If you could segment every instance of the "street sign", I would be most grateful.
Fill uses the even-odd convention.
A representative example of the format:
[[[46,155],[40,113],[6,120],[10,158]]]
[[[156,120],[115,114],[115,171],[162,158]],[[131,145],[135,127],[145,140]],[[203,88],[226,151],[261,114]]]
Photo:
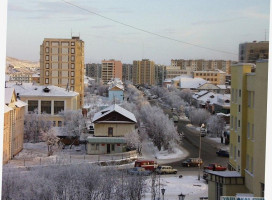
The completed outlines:
[[[220,200],[266,200],[262,197],[241,197],[227,196],[222,196],[221,195]]]

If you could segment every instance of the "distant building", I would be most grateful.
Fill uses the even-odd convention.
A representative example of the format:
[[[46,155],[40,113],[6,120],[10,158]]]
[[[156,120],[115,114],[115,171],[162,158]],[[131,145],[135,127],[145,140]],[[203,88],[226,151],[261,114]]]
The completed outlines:
[[[122,65],[121,61],[117,61],[112,59],[113,60],[103,60],[102,63],[102,80],[104,84],[106,84],[113,78],[118,78],[122,80]]]
[[[132,82],[133,76],[133,65],[131,64],[123,64],[122,67],[122,80],[123,82],[128,81]]]
[[[102,74],[102,64],[92,63],[91,64],[87,63],[85,69],[86,67],[86,76],[90,77],[94,79],[98,82],[99,82],[100,78],[101,80]]]
[[[185,70],[178,67],[175,67],[169,66],[167,67],[166,68],[166,79],[170,79],[174,78],[178,76],[184,75],[188,75],[191,76],[191,72],[193,71],[189,71],[189,70],[187,67],[188,71],[187,72],[185,68]]]
[[[77,110],[77,100],[79,95],[77,92],[66,90],[66,89],[51,85],[46,86],[38,85],[34,85],[29,83],[17,84],[13,84],[9,83],[6,87],[14,88],[17,96],[24,102],[27,103],[26,109],[25,110],[25,114],[37,110],[38,114],[46,113],[50,115],[49,120],[52,121],[53,125],[59,127],[63,126],[63,118],[59,114],[60,111]]]
[[[45,38],[40,48],[40,85],[54,85],[63,88],[68,88],[72,91],[78,92],[79,94],[77,102],[77,108],[80,109],[84,104],[84,42],[78,37],[73,37],[70,39],[63,39]]]
[[[137,85],[140,84],[155,85],[155,65],[154,61],[150,61],[149,59],[143,59],[140,61],[133,61],[133,84]]]
[[[218,85],[224,85],[226,82],[226,73],[220,70],[216,69],[217,70],[201,71],[194,71],[193,73],[193,77],[196,78],[201,78],[207,81],[208,81],[213,84]]]
[[[96,113],[93,118],[94,128],[94,136],[89,136],[87,139],[87,154],[104,154],[117,153],[121,153],[125,151],[126,143],[126,139],[125,141],[124,135],[130,133],[135,130],[136,120],[134,114],[119,106],[114,104]]]
[[[268,59],[269,57],[269,41],[264,41],[256,42],[258,41],[255,41],[251,42],[241,43],[239,46],[239,62],[244,63],[256,63],[257,60],[262,59]]]
[[[156,85],[162,86],[163,84],[163,82],[166,78],[166,73],[167,75],[166,68],[168,68],[164,65],[155,65],[155,79]]]
[[[3,147],[3,161],[4,165],[6,163],[16,155],[23,149],[24,129],[24,121],[25,107],[27,104],[17,98],[14,88],[5,88],[5,96],[4,117],[4,126]]]

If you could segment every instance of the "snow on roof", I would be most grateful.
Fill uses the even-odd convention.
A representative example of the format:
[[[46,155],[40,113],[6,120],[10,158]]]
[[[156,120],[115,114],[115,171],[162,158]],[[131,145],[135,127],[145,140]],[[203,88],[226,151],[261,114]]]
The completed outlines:
[[[95,114],[93,118],[93,122],[94,122],[99,119],[109,114],[109,113],[116,112],[126,117],[135,122],[137,122],[136,118],[135,118],[134,114],[119,106],[119,105],[114,104],[96,113]]]
[[[19,84],[13,83],[7,83],[7,86],[15,90],[16,93],[19,93],[19,96],[49,96],[66,97],[77,96],[78,94],[77,92],[71,91],[67,91],[66,89],[59,87],[51,85],[46,86],[38,85],[34,85],[31,83],[24,83],[17,85]],[[48,87],[50,91],[45,93],[44,88]]]
[[[226,106],[226,107],[230,106],[230,94],[218,94],[211,92],[207,92],[209,93],[204,94],[196,99],[200,102],[207,103],[205,102],[209,101],[209,104],[217,104],[222,106]]]
[[[115,87],[120,88],[118,89],[124,90],[124,86],[119,84],[114,84],[110,86],[108,90],[110,90],[114,88]]]
[[[226,85],[216,85],[221,89],[230,89],[231,87],[232,86]]]
[[[120,78],[112,78],[107,84],[109,85],[114,84],[118,84],[123,85],[123,83]]]
[[[192,98],[197,99],[204,95],[208,93],[210,91],[204,90],[197,92],[192,95]]]
[[[4,105],[4,113],[8,112],[12,110],[12,108],[8,107],[10,106]]]
[[[5,104],[9,104],[11,101],[12,96],[14,91],[14,88],[5,88]]]
[[[180,80],[180,88],[184,89],[186,88],[191,89],[195,89],[204,84],[208,82],[208,81],[205,80],[201,78],[195,78],[185,77],[181,77]]]
[[[207,173],[223,177],[243,177],[236,171],[218,171],[206,170]]]
[[[87,76],[84,76],[84,84],[88,84],[89,81],[94,81],[96,80],[92,78]]]
[[[15,103],[16,107],[22,107],[28,105],[28,104],[22,101],[17,99],[17,101]]]

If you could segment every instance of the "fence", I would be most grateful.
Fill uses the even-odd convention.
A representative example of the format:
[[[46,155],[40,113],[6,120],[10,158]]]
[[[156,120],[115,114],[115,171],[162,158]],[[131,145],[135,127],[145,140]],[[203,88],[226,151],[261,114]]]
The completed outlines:
[[[72,164],[91,163],[95,163],[103,165],[120,164],[124,164],[130,162],[128,161],[136,160],[138,156],[136,151],[132,151],[128,152],[115,154],[91,155],[78,155],[60,154],[47,157],[24,158],[10,160],[7,165],[14,166],[23,166],[27,167],[38,166],[50,165],[63,164]]]

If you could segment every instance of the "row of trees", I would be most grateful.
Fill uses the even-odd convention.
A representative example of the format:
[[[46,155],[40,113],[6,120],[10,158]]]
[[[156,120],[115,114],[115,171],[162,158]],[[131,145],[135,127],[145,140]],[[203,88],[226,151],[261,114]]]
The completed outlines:
[[[134,114],[137,120],[139,131],[139,135],[140,141],[145,139],[146,136],[151,139],[153,143],[159,150],[163,149],[171,151],[179,142],[179,138],[177,130],[173,122],[169,119],[168,115],[164,114],[163,110],[156,106],[151,106],[146,100],[143,96],[142,93],[133,86],[128,83],[126,89],[128,96],[128,102],[124,102],[122,106]]]
[[[85,200],[89,199],[94,200],[141,200],[150,187],[147,183],[146,178],[141,176],[129,176],[125,171],[121,171],[113,168],[102,168],[98,166],[87,164],[75,165],[77,166],[71,165],[67,166],[59,165],[53,167],[39,168],[26,172],[22,172],[18,170],[14,171],[3,171],[2,190],[2,200],[20,200],[22,199],[27,200],[39,199],[44,200]]]

